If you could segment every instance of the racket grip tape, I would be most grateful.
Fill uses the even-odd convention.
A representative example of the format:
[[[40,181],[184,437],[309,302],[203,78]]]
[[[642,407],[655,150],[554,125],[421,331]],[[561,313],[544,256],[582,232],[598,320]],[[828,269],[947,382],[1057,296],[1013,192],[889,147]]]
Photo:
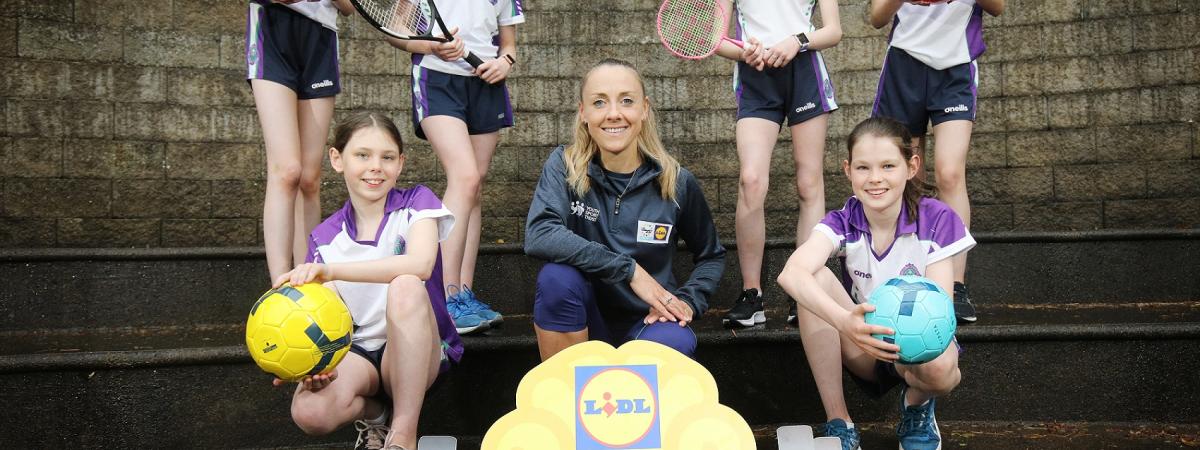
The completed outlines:
[[[473,68],[477,68],[483,64],[482,60],[472,53],[468,52],[464,55],[464,60],[470,64]]]

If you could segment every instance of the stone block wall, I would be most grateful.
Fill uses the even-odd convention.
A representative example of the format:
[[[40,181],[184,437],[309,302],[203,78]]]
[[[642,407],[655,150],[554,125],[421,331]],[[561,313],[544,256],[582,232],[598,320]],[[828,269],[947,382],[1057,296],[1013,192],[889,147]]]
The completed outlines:
[[[265,157],[253,101],[242,73],[246,1],[0,0],[0,247],[150,247],[259,245]],[[1004,16],[984,19],[988,52],[981,59],[980,110],[968,163],[968,185],[974,207],[974,230],[1018,231],[1200,227],[1200,31],[1200,2],[1193,0],[1009,0]],[[542,161],[552,147],[569,139],[580,73],[600,58],[610,56],[632,61],[643,70],[667,145],[700,177],[725,240],[732,240],[738,171],[733,141],[732,63],[715,57],[699,62],[678,60],[662,49],[654,32],[655,0],[528,0],[527,23],[518,28],[520,64],[509,81],[518,125],[504,133],[484,190],[484,240],[520,242],[525,213]],[[337,99],[338,114],[364,108],[390,113],[404,129],[409,160],[403,183],[422,182],[441,192],[445,175],[427,144],[411,135],[408,55],[387,45],[358,16],[340,19],[343,92]],[[828,207],[837,208],[850,191],[839,170],[847,131],[870,111],[888,30],[874,30],[864,21],[865,0],[841,0],[840,14],[845,36],[838,46],[824,52],[841,107],[831,118],[825,163]],[[775,151],[768,202],[770,237],[788,237],[793,233],[797,205],[788,137],[784,132]],[[327,171],[322,204],[328,213],[345,200],[341,180]]]

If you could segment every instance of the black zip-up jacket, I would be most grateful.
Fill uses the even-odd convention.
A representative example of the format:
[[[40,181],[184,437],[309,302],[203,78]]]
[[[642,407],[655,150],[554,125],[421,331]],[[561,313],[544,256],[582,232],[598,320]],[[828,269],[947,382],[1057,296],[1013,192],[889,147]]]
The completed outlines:
[[[691,306],[697,319],[707,310],[709,297],[716,288],[723,273],[725,250],[718,240],[710,209],[696,178],[682,167],[676,182],[677,201],[662,199],[657,177],[662,169],[649,158],[633,173],[628,182],[617,182],[606,176],[597,156],[587,168],[592,188],[581,198],[567,184],[563,146],[559,146],[546,160],[527,216],[525,250],[528,255],[553,262],[574,266],[590,278],[601,308],[631,316],[648,313],[649,306],[638,298],[630,286],[636,261],[667,290]],[[696,265],[687,281],[680,287],[671,269],[679,238],[684,239]]]

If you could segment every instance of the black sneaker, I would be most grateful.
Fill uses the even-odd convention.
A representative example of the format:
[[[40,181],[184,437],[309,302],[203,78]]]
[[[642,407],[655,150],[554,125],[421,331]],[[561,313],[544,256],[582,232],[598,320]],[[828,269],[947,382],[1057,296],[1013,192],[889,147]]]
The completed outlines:
[[[975,307],[970,300],[967,287],[964,283],[958,282],[954,282],[953,304],[957,321],[960,323],[973,323],[977,320]]]
[[[758,289],[751,288],[743,291],[737,300],[734,306],[723,318],[723,324],[726,326],[739,326],[747,327],[763,323],[766,321],[761,295]]]
[[[797,311],[797,304],[795,300],[789,298],[790,305],[788,314],[787,319],[787,323],[794,326],[798,326]]]

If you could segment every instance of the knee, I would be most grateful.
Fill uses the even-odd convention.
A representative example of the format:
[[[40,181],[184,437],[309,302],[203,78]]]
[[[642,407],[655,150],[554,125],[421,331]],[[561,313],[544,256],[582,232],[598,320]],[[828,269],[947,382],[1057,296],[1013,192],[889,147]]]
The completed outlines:
[[[697,345],[697,338],[693,331],[688,327],[680,327],[677,323],[671,322],[658,322],[646,326],[642,333],[636,338],[655,342],[667,346],[693,359]]]
[[[295,398],[292,403],[291,410],[291,415],[294,422],[303,432],[309,435],[316,436],[329,434],[336,430],[339,424],[333,423],[329,420],[329,416],[323,408],[313,402]]]
[[[763,174],[748,170],[744,170],[740,172],[739,183],[739,189],[742,195],[754,199],[765,198],[768,189],[769,177],[767,174]]]
[[[300,182],[302,173],[302,169],[299,163],[285,163],[281,164],[273,164],[268,166],[268,172],[267,177],[269,183],[280,185],[294,189]]]
[[[824,202],[824,181],[821,172],[813,173],[803,173],[797,172],[796,186],[799,198],[803,202],[808,202],[817,201]]]
[[[957,164],[941,164],[935,166],[935,176],[936,184],[939,190],[955,190],[965,186],[965,168]]]
[[[924,389],[934,396],[943,396],[948,394],[955,389],[961,380],[961,373],[955,362],[942,359],[936,359],[926,364],[929,366],[923,368],[924,379],[921,380]],[[947,351],[957,351],[953,347]]]
[[[461,167],[452,174],[448,174],[448,183],[452,184],[470,195],[476,196],[480,195],[483,178],[480,172],[473,167]]]
[[[573,266],[555,263],[548,263],[543,266],[538,275],[536,288],[537,292],[536,301],[541,302],[556,303],[567,294],[578,290],[586,285],[586,281],[580,271]]]
[[[302,171],[297,180],[298,186],[301,192],[306,195],[315,195],[319,192],[321,181],[321,171],[319,165],[316,170],[306,171]]]
[[[421,279],[413,275],[401,275],[392,280],[388,286],[387,295],[386,316],[389,324],[397,324],[402,323],[406,320],[413,320],[420,317],[422,312],[428,304],[428,293]]]

